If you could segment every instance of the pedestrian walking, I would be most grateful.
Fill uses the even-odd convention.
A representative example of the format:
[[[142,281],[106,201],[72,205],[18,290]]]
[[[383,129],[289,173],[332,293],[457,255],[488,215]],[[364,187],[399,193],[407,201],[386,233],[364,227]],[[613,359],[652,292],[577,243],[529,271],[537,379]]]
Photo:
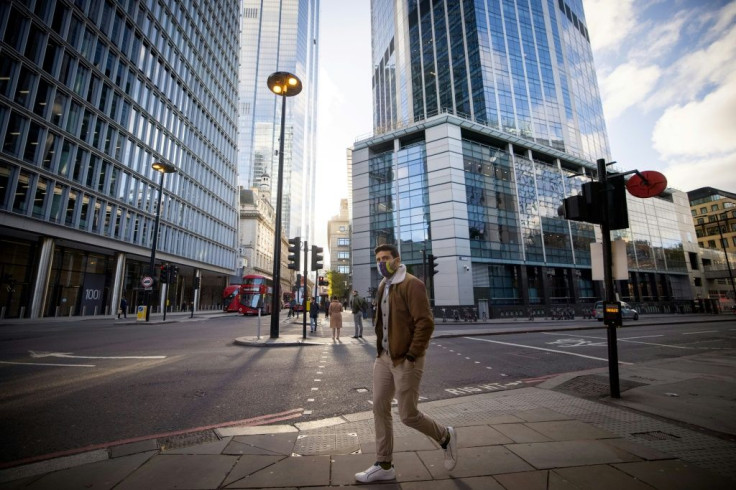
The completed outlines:
[[[122,297],[120,301],[120,304],[118,312],[118,319],[120,319],[121,312],[125,319],[127,319],[127,308],[128,304],[126,298]]]
[[[402,265],[397,246],[385,244],[375,248],[375,256],[379,274],[383,277],[376,295],[377,307],[375,326],[377,338],[377,355],[373,370],[373,407],[376,441],[377,462],[364,471],[355,474],[355,480],[364,483],[395,479],[395,469],[392,463],[393,443],[393,423],[391,409],[392,400],[396,396],[401,422],[438,442],[444,450],[444,465],[448,471],[453,469],[457,462],[457,435],[454,428],[442,426],[418,410],[419,389],[430,339],[434,329],[434,322],[424,283],[406,271],[406,267]]]
[[[358,291],[354,289],[351,304],[351,308],[353,315],[355,332],[353,338],[362,338],[363,328],[362,320],[363,314],[364,300],[358,295]]]
[[[317,331],[317,323],[319,312],[319,308],[314,298],[313,300],[312,298],[310,306],[310,329],[313,334]]]
[[[295,308],[296,306],[296,301],[293,297],[290,301],[289,306],[289,311],[287,315],[287,318],[296,316]]]
[[[338,301],[337,296],[333,296],[331,302],[329,306],[330,326],[332,330],[332,336],[333,340],[337,339],[338,341],[340,338],[340,330],[342,326],[342,318],[341,314],[343,310],[342,304]]]

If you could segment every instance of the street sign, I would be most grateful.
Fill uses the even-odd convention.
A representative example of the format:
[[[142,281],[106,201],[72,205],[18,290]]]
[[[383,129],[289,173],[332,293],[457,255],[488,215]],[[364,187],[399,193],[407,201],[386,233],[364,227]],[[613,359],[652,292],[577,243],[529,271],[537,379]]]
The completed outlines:
[[[141,280],[141,285],[145,288],[149,288],[153,286],[154,281],[152,277],[150,276],[144,276]]]
[[[655,171],[643,171],[635,174],[626,182],[626,187],[629,193],[636,197],[643,198],[647,198],[657,196],[663,192],[667,186],[667,179],[662,173]]]

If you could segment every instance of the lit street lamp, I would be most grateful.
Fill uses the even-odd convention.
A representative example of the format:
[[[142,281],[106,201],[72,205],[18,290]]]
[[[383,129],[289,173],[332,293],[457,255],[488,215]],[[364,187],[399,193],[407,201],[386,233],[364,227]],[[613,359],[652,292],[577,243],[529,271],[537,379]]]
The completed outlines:
[[[164,178],[167,173],[176,173],[176,167],[171,164],[163,162],[154,162],[151,167],[160,173],[159,192],[155,221],[149,269],[149,274],[151,278],[155,278],[155,273],[154,269],[155,265],[155,257],[157,245],[158,233],[161,210],[161,203],[162,199]],[[152,290],[148,289],[146,292],[146,320],[148,323],[150,316]]]
[[[275,72],[268,77],[267,84],[272,92],[282,97],[281,120],[279,147],[279,153],[276,202],[276,213],[272,279],[273,283],[270,334],[271,339],[279,337],[280,289],[281,241],[282,201],[285,124],[286,98],[300,93],[302,89],[302,84],[298,77],[287,72]]]

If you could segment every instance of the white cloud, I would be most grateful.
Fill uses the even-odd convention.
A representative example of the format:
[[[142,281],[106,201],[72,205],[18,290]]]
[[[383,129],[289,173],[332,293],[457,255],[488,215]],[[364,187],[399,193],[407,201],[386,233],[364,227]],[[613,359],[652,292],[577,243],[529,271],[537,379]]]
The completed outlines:
[[[591,37],[591,41],[594,51],[614,48],[619,46],[621,42],[629,36],[636,26],[633,8],[633,0],[583,0],[587,26]]]
[[[657,65],[645,66],[638,66],[632,63],[627,63],[618,66],[615,70],[600,80],[601,93],[607,118],[612,119],[617,117],[630,107],[640,103],[648,97],[661,77],[661,70]]]
[[[709,186],[736,193],[736,158],[736,153],[711,158],[670,160],[661,170],[668,180],[668,186],[684,191],[688,191]]]
[[[683,11],[675,14],[675,17],[668,22],[662,23],[655,23],[650,21],[642,23],[639,30],[642,38],[633,43],[631,52],[627,54],[627,58],[633,58],[639,60],[651,60],[660,58],[665,55],[673,48],[675,48],[682,35],[684,25],[690,21],[692,13],[688,11]]]
[[[678,105],[666,109],[654,127],[652,141],[655,149],[665,157],[681,155],[710,155],[736,151],[736,76],[731,81],[709,94],[700,101],[691,102],[683,106]]]
[[[720,85],[730,76],[736,72],[736,24],[719,39],[703,48],[689,53],[682,57],[664,74],[666,83],[660,83],[660,89],[647,102],[648,107],[662,107],[675,103],[682,103],[692,100],[708,85]]]

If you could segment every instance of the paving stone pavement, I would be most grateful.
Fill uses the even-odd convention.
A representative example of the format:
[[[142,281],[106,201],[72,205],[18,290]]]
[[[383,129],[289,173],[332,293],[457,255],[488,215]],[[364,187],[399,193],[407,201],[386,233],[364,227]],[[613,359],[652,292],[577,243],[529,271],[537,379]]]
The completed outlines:
[[[87,460],[59,462],[49,461],[0,471],[0,489],[61,489],[102,488],[113,489],[325,488],[343,486],[389,489],[569,489],[730,489],[736,487],[736,443],[621,408],[545,389],[531,387],[505,392],[489,393],[420,404],[425,413],[457,428],[459,461],[452,473],[444,469],[442,452],[436,442],[400,424],[395,425],[395,453],[396,481],[371,485],[358,485],[353,476],[376,461],[372,414],[368,412],[290,426],[236,427],[214,430],[216,440],[183,447],[162,447],[152,440],[117,447],[87,455]],[[640,434],[664,434],[672,437],[644,437]]]

